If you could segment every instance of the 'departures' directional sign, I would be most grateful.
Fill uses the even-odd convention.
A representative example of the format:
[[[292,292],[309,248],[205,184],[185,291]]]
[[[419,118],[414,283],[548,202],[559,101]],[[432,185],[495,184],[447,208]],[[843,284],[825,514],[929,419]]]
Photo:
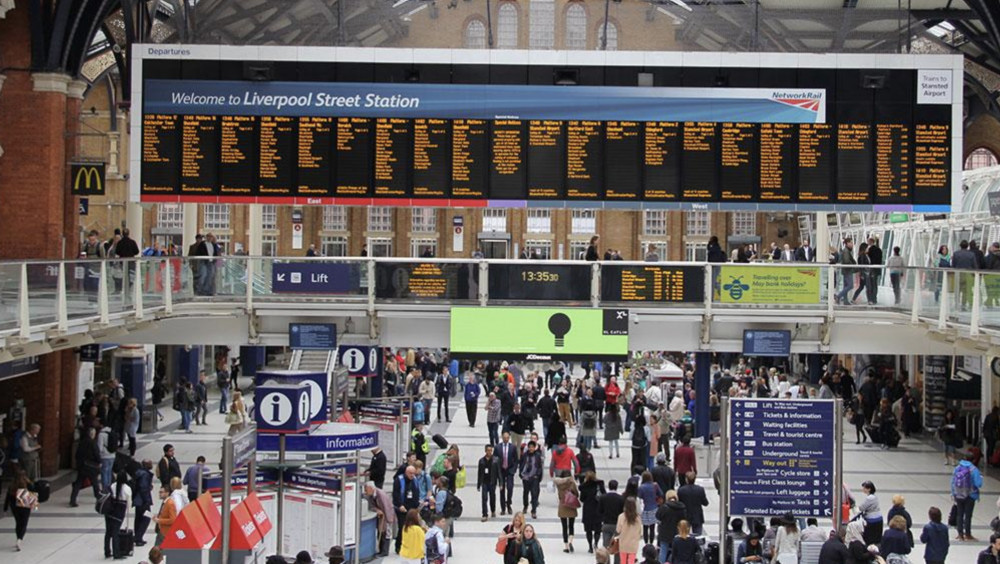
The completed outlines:
[[[834,505],[835,479],[835,402],[830,400],[734,399],[729,403],[729,462],[730,466],[729,502],[731,515],[779,516],[789,512],[798,517],[831,517]]]

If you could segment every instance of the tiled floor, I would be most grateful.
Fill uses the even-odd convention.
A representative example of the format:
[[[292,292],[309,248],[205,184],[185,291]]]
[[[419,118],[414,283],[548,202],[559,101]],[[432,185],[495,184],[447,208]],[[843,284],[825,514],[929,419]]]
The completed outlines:
[[[916,440],[904,440],[898,449],[887,451],[855,444],[852,432],[845,438],[844,465],[848,485],[857,493],[863,480],[870,479],[878,486],[883,511],[888,511],[893,494],[903,494],[914,521],[915,537],[926,520],[927,509],[934,504],[946,512],[950,505],[948,486],[951,469],[943,464],[943,458],[935,448]],[[8,514],[0,522],[0,562],[7,564],[61,563],[86,564],[105,562],[101,545],[104,531],[103,519],[94,513],[89,491],[81,493],[79,508],[68,508],[69,486],[65,478],[65,485],[54,492],[51,500],[32,515],[22,553],[12,552],[14,541],[13,520]],[[455,401],[452,410],[454,415],[452,424],[434,421],[430,433],[440,433],[461,446],[463,463],[470,467],[469,485],[458,493],[464,500],[465,516],[456,523],[452,563],[501,562],[492,550],[496,536],[507,519],[498,517],[485,523],[479,522],[480,505],[475,486],[474,468],[486,439],[486,426],[481,418],[474,429],[468,426],[463,409],[458,409]],[[209,425],[193,427],[194,435],[176,432],[176,414],[166,409],[166,428],[174,430],[144,436],[137,457],[158,460],[163,443],[172,442],[183,469],[192,464],[198,455],[205,455],[212,466],[218,461],[221,439],[225,430],[221,414],[209,414]],[[531,520],[543,542],[547,564],[591,563],[582,526],[578,521],[574,554],[563,554],[555,496],[543,488],[538,519]],[[985,547],[990,519],[997,514],[996,501],[1000,493],[1000,472],[986,478],[982,499],[976,510],[974,535],[981,540],[976,543],[953,543],[948,562],[958,564],[973,563],[978,551]],[[599,476],[604,480],[624,478],[630,454],[623,452],[623,459],[609,459],[607,448],[603,446],[594,452]],[[699,479],[709,491],[706,530],[714,535],[718,530],[718,499],[710,479]],[[699,447],[699,468],[713,468],[718,452]],[[923,547],[917,546],[911,559],[915,563],[922,562]],[[126,562],[140,562],[146,555],[138,552]],[[517,484],[513,504],[518,508],[521,490]]]

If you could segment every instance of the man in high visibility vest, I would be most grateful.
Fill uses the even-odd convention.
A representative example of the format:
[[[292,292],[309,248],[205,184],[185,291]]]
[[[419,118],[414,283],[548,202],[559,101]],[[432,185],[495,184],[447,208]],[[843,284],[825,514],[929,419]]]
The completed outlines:
[[[415,453],[417,459],[421,461],[426,468],[427,466],[427,456],[429,452],[429,445],[422,431],[423,424],[418,422],[414,426],[413,430],[411,432],[411,439],[410,450]]]

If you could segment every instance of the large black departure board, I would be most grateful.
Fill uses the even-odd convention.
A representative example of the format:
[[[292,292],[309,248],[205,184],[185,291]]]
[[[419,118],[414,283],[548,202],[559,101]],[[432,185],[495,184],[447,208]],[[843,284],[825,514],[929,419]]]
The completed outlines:
[[[601,269],[601,300],[608,302],[652,302],[699,303],[705,300],[705,272],[702,266],[673,266],[652,264],[639,266],[631,265],[616,265],[612,263],[603,263]]]
[[[713,78],[733,75],[725,68],[702,80],[698,73],[682,76],[698,92],[653,92],[660,87],[634,87],[634,77],[612,73],[596,74],[607,83],[541,91],[553,85],[516,84],[515,72],[475,97],[462,94],[480,74],[461,73],[462,62],[437,78],[462,77],[451,84],[426,84],[427,99],[384,96],[406,82],[389,68],[379,82],[357,82],[357,67],[318,73],[327,63],[277,74],[284,82],[254,83],[222,79],[221,74],[184,63],[184,70],[153,60],[143,80],[178,85],[169,97],[156,88],[144,88],[144,98],[156,96],[159,105],[143,106],[140,171],[137,190],[147,201],[254,201],[329,203],[335,198],[352,205],[388,199],[392,205],[486,205],[484,201],[608,202],[621,208],[680,203],[700,209],[765,209],[757,205],[856,206],[893,206],[949,206],[953,194],[952,150],[955,134],[951,101],[935,101],[933,79],[917,80],[935,72],[893,68],[881,85],[860,69],[759,69],[740,80],[740,91],[728,97]],[[338,97],[329,92],[354,84],[369,97]],[[710,101],[702,114],[690,109],[700,94]],[[335,76],[344,82],[311,83],[315,76]],[[186,111],[164,111],[188,99]],[[657,82],[672,83],[671,74],[655,74]],[[527,82],[547,73],[524,73]],[[299,98],[271,93],[304,92]],[[592,100],[587,88],[603,88]],[[276,69],[300,63],[274,62]],[[674,96],[685,99],[670,110]],[[663,102],[668,111],[650,110]],[[477,104],[496,110],[478,112]],[[822,91],[822,102],[810,96]],[[803,119],[802,110],[816,113]]]

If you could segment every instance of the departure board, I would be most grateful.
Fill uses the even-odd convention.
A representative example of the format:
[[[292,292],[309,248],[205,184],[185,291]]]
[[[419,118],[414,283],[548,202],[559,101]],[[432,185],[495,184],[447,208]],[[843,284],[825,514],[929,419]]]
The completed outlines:
[[[642,155],[643,169],[643,195],[646,200],[678,200],[680,196],[681,177],[680,172],[680,157],[682,148],[679,122],[645,122],[644,127],[644,146]]]
[[[565,198],[566,171],[559,165],[563,162],[566,149],[566,136],[563,122],[554,120],[531,120],[528,125],[528,176],[527,195],[531,198],[559,200]]]
[[[375,167],[374,178],[375,182],[374,195],[378,197],[408,197],[410,193],[410,181],[409,176],[411,148],[411,120],[400,118],[377,118],[376,123],[375,146]]]
[[[724,201],[750,201],[755,199],[755,187],[757,183],[757,171],[758,149],[757,126],[751,123],[723,123],[721,127],[720,158],[721,162],[720,187],[720,198]]]
[[[474,264],[406,263],[376,263],[375,268],[375,290],[377,299],[417,299],[440,300],[471,300],[479,298],[476,280],[478,265]]]
[[[889,204],[894,203],[905,203],[910,201],[911,174],[909,154],[912,146],[910,128],[904,123],[878,123],[875,127],[875,194],[876,202]]]
[[[711,201],[717,199],[718,189],[718,153],[717,124],[708,122],[685,122],[683,126],[682,149],[682,176],[681,197],[686,200],[697,200]]]
[[[335,120],[330,117],[302,117],[298,119],[297,194],[312,196],[328,196],[333,194],[332,185],[334,176],[333,163],[333,153],[336,128]]]
[[[219,136],[217,116],[192,115],[183,117],[181,128],[181,194],[214,194],[217,180],[219,162]]]
[[[490,197],[494,199],[521,200],[525,198],[526,174],[525,158],[526,138],[525,123],[521,120],[502,119],[493,121],[491,144],[490,177]]]
[[[931,203],[945,199],[950,191],[950,126],[946,124],[937,124],[925,123],[916,125],[914,130],[913,183],[913,193],[915,203]]]
[[[860,69],[838,59],[832,68],[804,68],[795,63],[757,68],[738,61],[711,72],[690,71],[684,65],[651,70],[655,85],[638,86],[631,73],[609,72],[597,63],[574,85],[552,85],[548,66],[533,60],[496,67],[457,62],[431,68],[413,61],[417,81],[402,75],[401,67],[366,61],[366,79],[334,52],[332,61],[271,60],[277,79],[269,81],[234,80],[219,64],[147,51],[142,69],[140,148],[141,167],[130,181],[130,194],[139,201],[308,204],[474,206],[578,205],[622,209],[849,211],[947,211],[959,192],[953,153],[960,141],[956,136],[960,57],[939,68],[923,68],[927,60],[901,55],[891,69]],[[719,75],[739,78],[732,87],[719,85]]]
[[[293,194],[297,144],[296,119],[284,116],[265,116],[260,119],[259,148],[259,166],[258,171],[259,191],[260,195],[285,196]]]
[[[490,178],[490,139],[488,121],[479,119],[455,119],[452,126],[452,188],[451,197],[456,198],[486,198],[488,185]]]
[[[793,124],[782,124],[760,124],[758,180],[760,201],[771,202],[793,201],[795,195],[795,176],[793,172],[797,161],[796,155],[797,145],[797,127]]]
[[[258,136],[256,116],[221,116],[220,121],[220,165],[218,177],[220,194],[252,195],[256,192],[257,180],[256,164],[258,160],[257,151],[257,142]]]
[[[834,191],[834,173],[833,156],[835,149],[833,125],[828,124],[805,124],[798,127],[798,163],[799,191],[798,198],[800,202],[829,202]]]
[[[451,177],[451,150],[450,143],[451,135],[449,120],[420,118],[413,121],[413,197],[422,198],[445,198],[450,195]]]
[[[180,118],[175,115],[148,114],[143,117],[142,157],[142,181],[141,188],[144,193],[157,194],[171,194],[176,192],[179,181],[179,160],[176,148],[179,144],[181,137],[179,129]]]
[[[567,125],[566,194],[567,199],[599,200],[604,198],[603,185],[603,123],[596,121],[569,121]]]
[[[870,125],[858,123],[840,123],[837,129],[837,201],[863,203],[871,201],[872,194],[869,188],[873,183],[873,144]]]
[[[336,136],[336,164],[337,180],[335,194],[338,196],[353,197],[371,196],[373,144],[373,120],[366,118],[346,118],[342,117],[337,119]]]
[[[652,264],[639,266],[629,265],[628,266],[605,263],[601,268],[602,287],[601,292],[602,301],[611,302],[703,303],[705,296],[704,268],[697,266],[673,266]]]
[[[642,174],[642,130],[640,122],[630,121],[610,121],[605,126],[605,198],[609,200],[636,200],[641,198]]]
[[[495,300],[554,301],[567,301],[590,302],[590,282],[592,271],[590,265],[515,264],[494,264],[490,265],[488,281],[490,298]]]

